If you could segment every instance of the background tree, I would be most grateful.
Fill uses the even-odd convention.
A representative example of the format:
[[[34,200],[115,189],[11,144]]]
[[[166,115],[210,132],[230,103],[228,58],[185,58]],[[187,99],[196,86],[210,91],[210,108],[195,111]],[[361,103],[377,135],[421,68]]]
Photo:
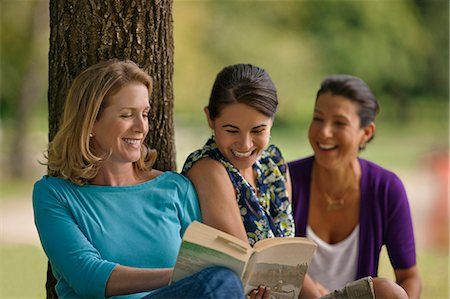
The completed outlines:
[[[45,31],[47,22],[43,21],[49,15],[45,12],[48,9],[45,1],[31,2],[31,15],[27,22],[28,29],[24,38],[24,48],[25,54],[22,58],[23,62],[23,74],[20,81],[16,104],[13,108],[16,116],[13,120],[12,126],[15,128],[15,133],[12,139],[11,146],[11,158],[9,164],[12,176],[14,177],[23,178],[28,174],[28,165],[26,157],[28,153],[26,145],[30,115],[35,108],[38,101],[38,95],[44,91],[45,82],[42,75],[43,62],[39,60],[39,38]]]
[[[154,78],[154,85],[150,103],[151,107],[149,117],[149,133],[146,141],[148,145],[158,151],[158,158],[154,167],[163,170],[175,170],[175,160],[173,118],[173,33],[172,0],[137,0],[107,1],[69,0],[50,0],[50,38],[48,108],[49,116],[49,142],[53,139],[58,129],[63,110],[64,102],[68,88],[76,75],[91,65],[111,58],[126,59],[131,59],[147,71]],[[57,298],[54,288],[55,281],[50,270],[49,264],[46,287],[48,298]]]

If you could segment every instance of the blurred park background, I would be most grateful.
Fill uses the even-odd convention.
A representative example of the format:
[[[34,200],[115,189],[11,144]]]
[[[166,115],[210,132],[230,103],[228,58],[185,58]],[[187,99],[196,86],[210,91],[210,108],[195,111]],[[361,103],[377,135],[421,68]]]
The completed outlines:
[[[423,279],[423,298],[449,298],[448,150],[449,139],[449,2],[445,0],[392,0],[352,1],[337,0],[271,1],[182,1],[174,0],[175,71],[174,76],[175,114],[175,134],[178,170],[188,154],[202,145],[210,134],[203,113],[215,75],[223,66],[235,63],[252,63],[267,69],[278,88],[280,104],[272,135],[272,141],[280,146],[288,161],[311,154],[306,135],[316,92],[322,79],[331,73],[349,73],[360,77],[368,83],[381,103],[381,113],[377,121],[377,135],[362,156],[396,172],[403,179],[410,201],[417,242],[418,265]],[[41,164],[48,139],[47,105],[49,30],[48,1],[2,0],[0,5],[0,64],[1,68],[0,145],[0,298],[41,298],[45,296],[46,259],[34,228],[31,201],[32,183],[46,172]],[[394,278],[387,256],[384,252],[380,275]]]

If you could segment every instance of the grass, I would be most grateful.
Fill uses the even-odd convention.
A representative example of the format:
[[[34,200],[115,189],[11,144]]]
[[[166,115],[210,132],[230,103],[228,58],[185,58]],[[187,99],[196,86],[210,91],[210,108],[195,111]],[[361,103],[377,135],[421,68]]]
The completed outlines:
[[[0,249],[1,254],[0,258],[1,264],[0,271],[0,298],[45,298],[45,287],[47,263],[47,259],[43,251],[40,247],[31,245],[2,245]]]
[[[422,280],[422,293],[421,298],[428,299],[445,299],[449,298],[449,261],[448,252],[434,249],[419,249],[417,252],[417,264]],[[385,248],[383,248],[380,259],[379,272],[379,276],[388,278],[395,281],[395,277]]]
[[[0,283],[0,298],[45,298],[45,285],[47,264],[47,260],[41,248],[30,245],[4,245],[0,247],[1,252]],[[418,254],[418,266],[422,277],[423,287],[422,298],[427,299],[444,299],[449,298],[449,276],[448,269],[449,261],[447,252],[432,250],[419,249]],[[379,275],[388,278],[394,279],[393,275],[386,252],[383,250],[380,265]]]
[[[20,179],[22,180],[8,178],[0,180],[0,202],[4,202],[21,199],[22,198],[31,198],[32,191],[34,180],[30,179]]]

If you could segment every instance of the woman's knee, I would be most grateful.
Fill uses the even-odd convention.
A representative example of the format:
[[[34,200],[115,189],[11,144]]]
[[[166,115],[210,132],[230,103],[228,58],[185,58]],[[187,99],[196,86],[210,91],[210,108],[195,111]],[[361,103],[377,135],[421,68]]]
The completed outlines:
[[[219,266],[213,266],[215,267],[210,267],[205,269],[201,272],[203,276],[207,276],[211,282],[211,280],[215,280],[218,282],[225,282],[229,284],[236,284],[242,286],[241,280],[240,278],[235,272],[228,268]]]
[[[389,280],[385,278],[381,278],[377,277],[378,278],[373,278],[373,285],[375,294],[375,298],[390,299],[407,299],[408,297],[406,291],[400,286],[394,282]]]
[[[210,267],[205,269],[200,272],[205,281],[209,284],[211,288],[219,292],[223,291],[228,293],[231,296],[228,298],[241,298],[244,296],[244,292],[241,280],[239,276],[235,272],[228,268],[224,267],[214,266],[216,267]]]

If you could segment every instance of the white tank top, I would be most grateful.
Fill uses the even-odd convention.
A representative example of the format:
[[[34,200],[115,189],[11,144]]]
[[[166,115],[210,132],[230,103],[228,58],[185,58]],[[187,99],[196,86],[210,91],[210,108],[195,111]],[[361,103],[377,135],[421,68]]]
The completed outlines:
[[[308,224],[307,229],[307,237],[317,244],[317,249],[314,255],[311,263],[308,269],[308,272],[312,279],[319,282],[331,292],[337,289],[341,289],[347,283],[355,280],[356,276],[358,251],[358,247],[359,225],[357,225],[351,234],[347,238],[336,244],[328,244],[318,237]]]

